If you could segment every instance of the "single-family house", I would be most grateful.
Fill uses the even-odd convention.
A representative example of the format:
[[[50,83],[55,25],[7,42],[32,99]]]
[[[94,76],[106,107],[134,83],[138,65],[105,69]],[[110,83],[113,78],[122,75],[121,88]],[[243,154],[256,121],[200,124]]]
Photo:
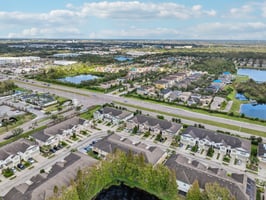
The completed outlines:
[[[200,104],[203,106],[209,106],[209,105],[212,101],[213,97],[211,96],[202,96],[200,99]]]
[[[172,91],[169,89],[162,89],[159,94],[160,97],[164,99],[166,99],[171,95]]]
[[[192,93],[190,92],[181,92],[183,93],[179,95],[178,99],[183,102],[187,102],[190,97]]]
[[[163,80],[159,80],[155,82],[155,87],[158,89],[164,89],[168,88],[168,81]]]
[[[179,97],[182,93],[182,92],[178,90],[176,90],[172,91],[172,92],[169,96],[168,98],[170,102],[172,102],[178,99]]]

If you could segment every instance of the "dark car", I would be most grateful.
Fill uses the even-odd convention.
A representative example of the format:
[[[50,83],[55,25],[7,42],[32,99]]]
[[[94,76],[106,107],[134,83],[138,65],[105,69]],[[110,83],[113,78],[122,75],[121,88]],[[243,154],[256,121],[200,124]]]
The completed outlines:
[[[56,151],[56,150],[52,148],[49,150],[51,153],[55,153]]]
[[[23,169],[26,167],[21,163],[20,162],[17,166],[18,168],[22,170]]]

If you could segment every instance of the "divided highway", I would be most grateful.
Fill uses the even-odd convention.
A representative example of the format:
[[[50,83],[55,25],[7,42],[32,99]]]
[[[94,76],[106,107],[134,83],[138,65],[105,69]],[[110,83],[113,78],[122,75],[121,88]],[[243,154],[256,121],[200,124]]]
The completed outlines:
[[[88,91],[89,90],[80,89],[64,86],[52,84],[48,86],[41,82],[36,81],[32,82],[24,82],[14,79],[14,80],[18,86],[33,90],[37,90],[41,92],[48,92],[72,99],[76,99],[86,108],[92,105],[108,103],[115,101],[117,102],[130,104],[134,106],[138,106],[150,109],[155,111],[161,111],[166,113],[180,115],[178,116],[191,117],[201,119],[205,119],[211,121],[238,126],[239,128],[239,132],[241,132],[241,128],[246,128],[265,132],[265,138],[266,136],[266,126],[259,125],[250,123],[244,122],[223,118],[208,115],[194,112],[160,104],[157,104],[149,102],[112,95]]]

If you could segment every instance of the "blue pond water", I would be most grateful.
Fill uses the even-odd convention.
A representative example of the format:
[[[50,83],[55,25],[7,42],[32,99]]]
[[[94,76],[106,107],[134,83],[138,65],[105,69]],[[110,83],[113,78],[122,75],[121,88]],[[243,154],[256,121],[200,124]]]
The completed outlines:
[[[134,58],[131,58],[123,56],[118,56],[114,58],[116,59],[115,60],[122,62],[125,61],[130,61]]]
[[[235,97],[237,99],[241,101],[245,101],[248,100],[245,95],[241,94],[242,93],[237,93]]]
[[[76,84],[80,84],[82,81],[93,80],[98,78],[99,77],[92,75],[89,74],[85,75],[80,75],[67,77],[59,79],[57,79],[63,82],[68,82]]]
[[[266,120],[266,104],[260,104],[256,105],[248,104],[242,104],[240,109],[240,113],[246,114],[244,115],[248,117],[263,119]]]
[[[245,75],[250,76],[248,77],[258,82],[265,82],[266,80],[266,70],[262,70],[250,69],[238,69],[237,74],[240,75]]]
[[[157,197],[137,188],[131,188],[122,184],[123,185],[116,186],[114,185],[107,189],[100,192],[94,200],[159,200]]]

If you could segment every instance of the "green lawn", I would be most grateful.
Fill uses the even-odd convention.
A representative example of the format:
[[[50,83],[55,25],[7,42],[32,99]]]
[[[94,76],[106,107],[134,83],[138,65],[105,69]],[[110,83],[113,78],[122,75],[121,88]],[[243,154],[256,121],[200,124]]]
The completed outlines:
[[[245,75],[241,76],[243,75],[237,75],[235,81],[235,83],[244,82],[248,81],[249,80],[249,76],[243,76]]]
[[[247,103],[249,101],[241,101],[235,98],[237,92],[232,86],[228,86],[230,87],[234,90],[226,97],[234,102],[233,103],[233,104],[231,108],[230,112],[233,112],[235,114],[239,114],[241,104]]]
[[[137,106],[125,103],[122,103],[114,101],[114,103],[130,107],[140,110],[145,110],[151,112],[155,112],[164,115],[172,116],[172,117],[184,119],[190,120],[198,123],[211,125],[214,126],[229,129],[237,131],[239,131],[240,127],[238,126],[227,124],[216,121],[212,121],[201,118],[196,118],[192,117],[182,116],[175,114],[170,113],[161,111],[155,111],[154,109],[144,108],[146,107]],[[253,129],[245,128],[241,127],[241,132],[244,132],[250,134],[264,137],[266,136],[266,132],[262,131],[254,131]],[[256,121],[252,121],[250,122],[254,122]]]
[[[13,142],[21,138],[26,138],[32,134],[36,132],[40,131],[48,127],[46,126],[43,126],[39,127],[33,130],[23,133],[19,135],[3,141],[4,142],[0,142],[0,147],[1,147],[8,144]]]
[[[93,113],[102,107],[99,105],[94,106],[90,107],[88,111],[85,112],[80,115],[81,118],[89,120],[93,118]]]

